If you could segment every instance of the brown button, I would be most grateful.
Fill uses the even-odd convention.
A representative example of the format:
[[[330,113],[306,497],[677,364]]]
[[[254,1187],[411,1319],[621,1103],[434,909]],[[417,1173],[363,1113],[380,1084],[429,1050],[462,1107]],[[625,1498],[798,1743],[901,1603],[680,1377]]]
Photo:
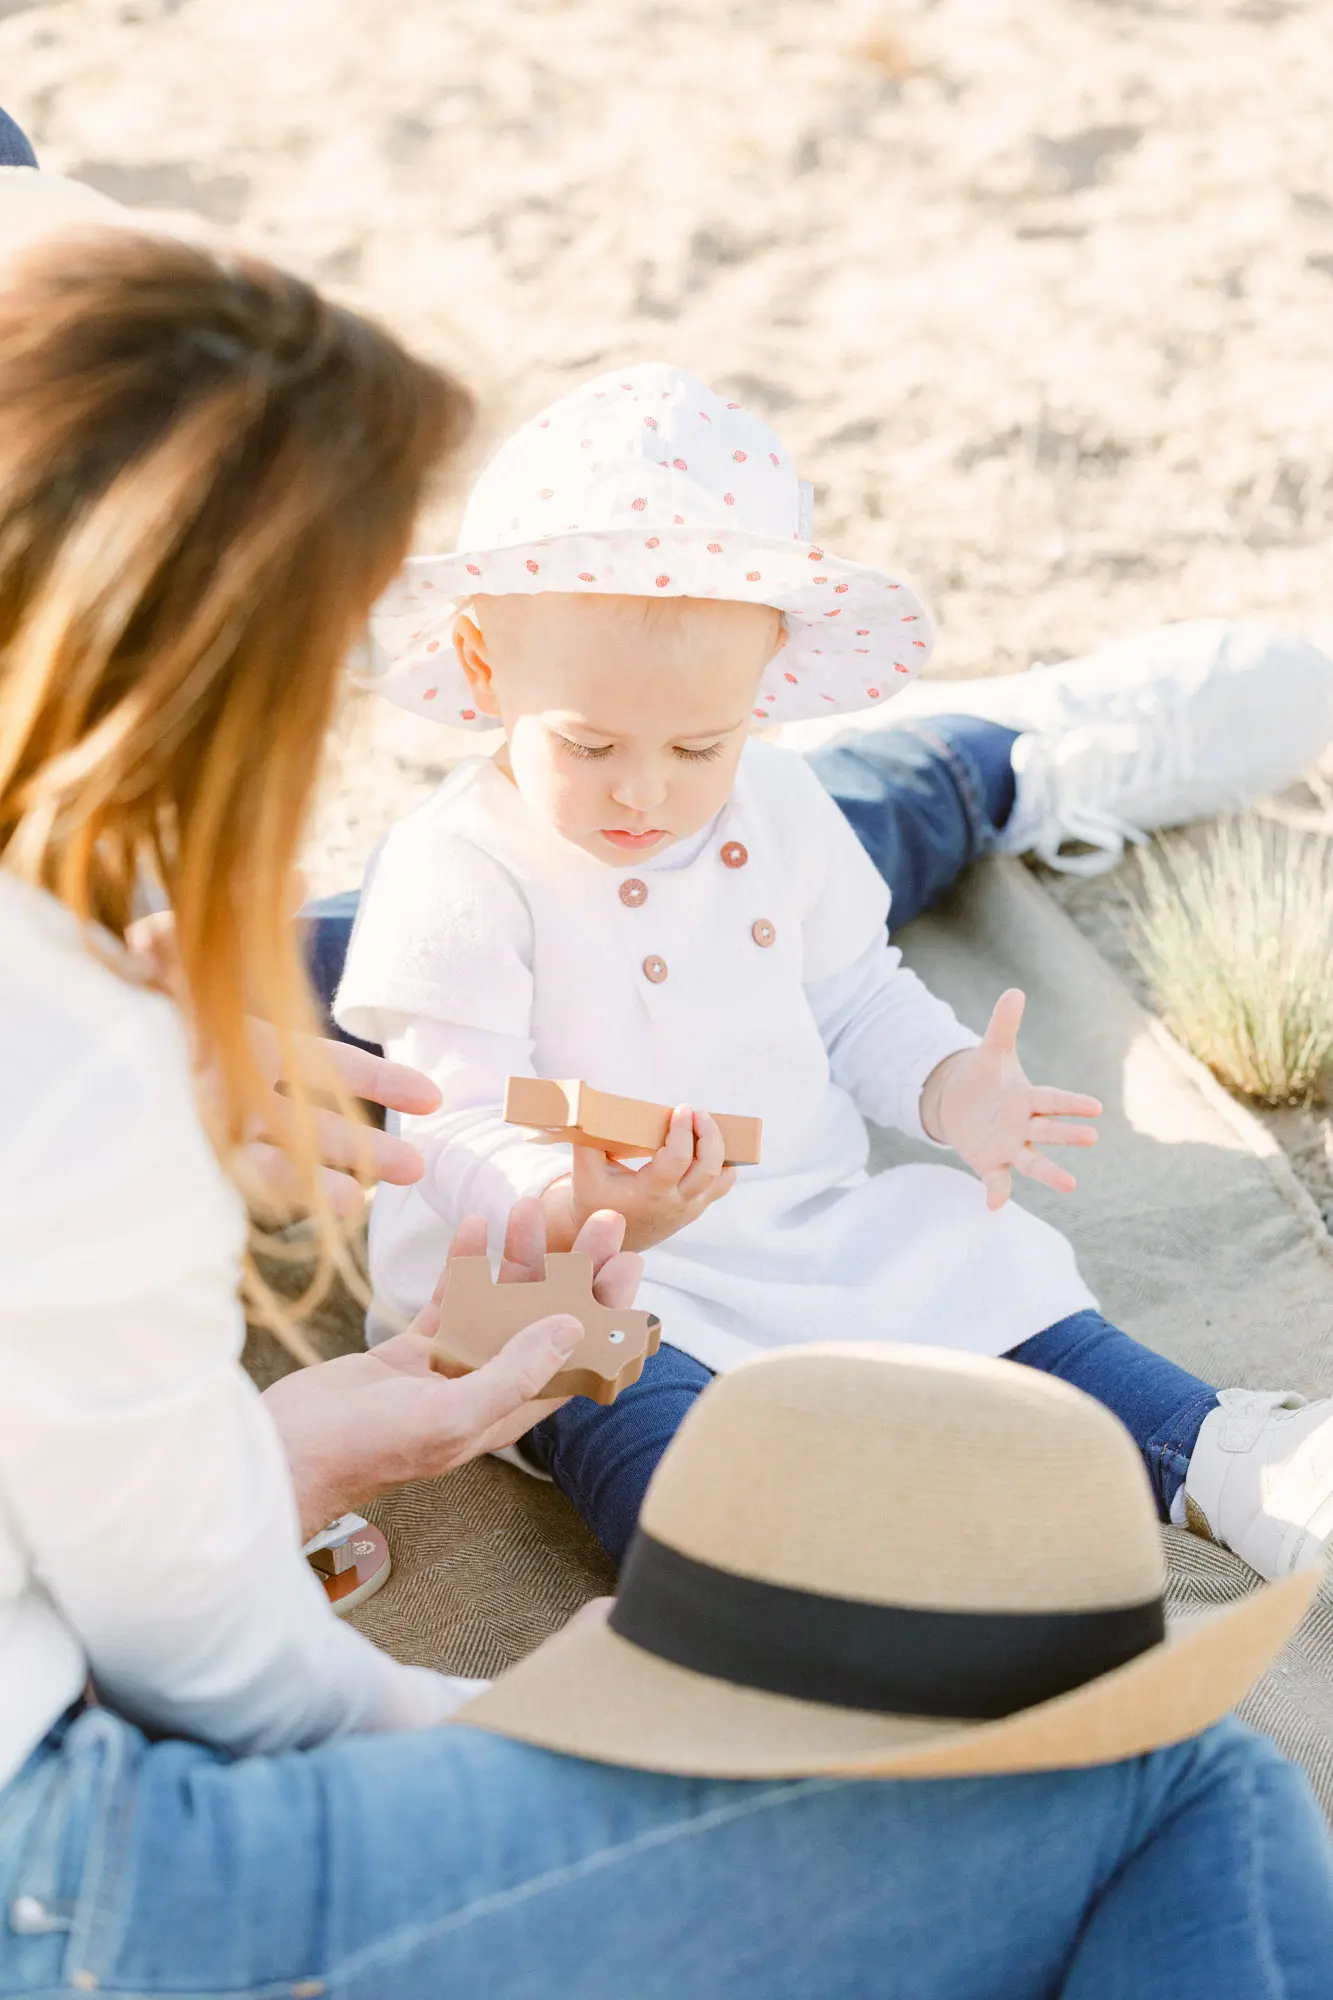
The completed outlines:
[[[668,973],[668,968],[665,960],[660,955],[650,955],[643,960],[642,969],[649,981],[655,984],[659,984],[666,980]]]
[[[748,849],[739,841],[729,841],[723,845],[720,851],[720,857],[724,865],[731,869],[740,869],[748,863]]]
[[[764,919],[759,919],[752,925],[751,934],[757,945],[766,948],[770,946],[775,942],[776,932],[772,923]]]
[[[645,904],[649,893],[645,883],[637,878],[629,878],[621,883],[619,890],[620,899],[625,906],[631,908],[639,908]]]

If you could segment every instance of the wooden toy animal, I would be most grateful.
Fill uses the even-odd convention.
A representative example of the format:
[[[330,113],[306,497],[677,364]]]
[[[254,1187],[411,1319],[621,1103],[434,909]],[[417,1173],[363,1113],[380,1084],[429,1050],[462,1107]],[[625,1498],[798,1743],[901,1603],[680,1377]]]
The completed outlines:
[[[431,1366],[449,1376],[468,1373],[487,1362],[518,1330],[552,1314],[566,1314],[581,1321],[585,1336],[562,1369],[543,1387],[542,1396],[584,1395],[606,1405],[640,1377],[646,1359],[659,1348],[661,1325],[657,1317],[641,1309],[605,1307],[594,1297],[592,1260],[585,1253],[572,1252],[548,1254],[544,1279],[536,1283],[495,1283],[486,1257],[457,1257],[450,1263],[440,1307],[440,1323],[431,1347]]]

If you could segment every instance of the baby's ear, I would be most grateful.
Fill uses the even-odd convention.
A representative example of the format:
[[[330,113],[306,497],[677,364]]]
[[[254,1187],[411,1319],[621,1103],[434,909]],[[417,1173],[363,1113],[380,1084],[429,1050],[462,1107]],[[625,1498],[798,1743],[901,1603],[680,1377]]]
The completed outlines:
[[[471,690],[477,709],[488,716],[498,717],[500,712],[494,689],[492,669],[487,656],[484,634],[472,616],[467,611],[459,611],[454,620],[453,643],[457,658]]]

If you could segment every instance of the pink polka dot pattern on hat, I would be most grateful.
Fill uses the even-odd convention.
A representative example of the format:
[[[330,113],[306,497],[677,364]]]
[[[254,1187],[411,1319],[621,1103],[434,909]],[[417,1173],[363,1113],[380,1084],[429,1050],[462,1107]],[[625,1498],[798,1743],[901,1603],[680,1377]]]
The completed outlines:
[[[561,590],[636,596],[672,595],[768,603],[782,615],[786,640],[755,694],[756,712],[776,721],[876,704],[910,678],[928,654],[932,630],[909,586],[891,575],[842,560],[814,542],[795,466],[764,421],[678,370],[654,363],[584,385],[552,405],[502,445],[468,498],[456,556],[413,558],[373,613],[374,653],[358,674],[404,706],[488,728],[496,725],[474,707],[451,644],[454,612],[476,589],[499,595]]]

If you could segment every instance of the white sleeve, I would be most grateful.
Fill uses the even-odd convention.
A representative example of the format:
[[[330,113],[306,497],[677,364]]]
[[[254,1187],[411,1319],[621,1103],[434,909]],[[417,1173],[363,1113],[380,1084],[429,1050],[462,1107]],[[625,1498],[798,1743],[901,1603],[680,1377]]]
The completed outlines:
[[[29,1098],[30,1116],[7,1130],[0,1185],[0,1506],[34,1592],[79,1644],[98,1693],[120,1711],[161,1733],[179,1732],[241,1753],[310,1745],[344,1732],[419,1727],[444,1719],[461,1697],[443,1676],[397,1663],[335,1617],[301,1552],[296,1504],[281,1444],[262,1401],[238,1363],[244,1332],[236,1286],[244,1215],[205,1138],[193,1099],[184,1036],[172,1009],[145,999],[125,1034],[101,1036],[86,1060]]]
[[[533,1002],[533,925],[528,905],[516,882],[497,861],[468,840],[441,828],[431,814],[422,812],[397,825],[374,852],[368,867],[333,1014],[342,1027],[360,1039],[387,1045],[392,1016],[408,1016],[522,1036],[529,1031]]]
[[[951,1054],[976,1046],[979,1038],[902,963],[902,953],[881,936],[839,974],[806,984],[806,995],[828,1051],[832,1077],[871,1122],[903,1131],[916,1139],[929,1139],[919,1119],[923,1087],[934,1068]]]
[[[435,1113],[402,1119],[399,1132],[422,1153],[427,1169],[416,1190],[452,1228],[467,1214],[484,1214],[498,1244],[512,1205],[520,1198],[537,1195],[571,1171],[571,1148],[536,1142],[524,1129],[504,1123],[505,1082],[509,1076],[535,1076],[532,1039],[412,1017],[383,1016],[386,1055],[426,1073],[441,1091],[442,1103]]]

